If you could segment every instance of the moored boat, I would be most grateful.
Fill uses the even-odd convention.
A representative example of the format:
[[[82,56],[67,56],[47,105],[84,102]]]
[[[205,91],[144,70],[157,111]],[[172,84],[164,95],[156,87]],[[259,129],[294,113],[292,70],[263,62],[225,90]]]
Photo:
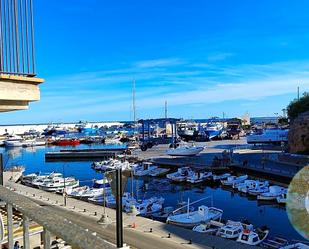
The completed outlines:
[[[53,144],[57,146],[76,146],[80,144],[80,141],[77,139],[60,139],[53,142]]]
[[[274,185],[269,187],[269,191],[264,193],[259,194],[257,197],[258,200],[263,200],[272,201],[278,199],[276,198],[282,195],[282,194],[287,193],[287,189],[286,188]]]
[[[269,233],[269,229],[265,227],[261,227],[263,228],[259,228],[252,230],[246,228],[240,233],[238,238],[237,241],[245,244],[252,245],[258,245],[264,241],[267,237]]]
[[[174,156],[194,156],[198,154],[204,150],[204,147],[198,146],[200,147],[196,146],[192,145],[194,146],[180,146],[176,148],[168,149],[166,152],[167,155]]]
[[[167,223],[179,226],[191,228],[200,224],[201,223],[206,223],[210,221],[211,220],[219,220],[220,222],[223,212],[223,210],[213,207],[208,207],[204,205],[200,206],[199,206],[197,211],[194,211],[190,212],[188,207],[188,212],[181,214],[174,214],[170,215],[167,219]]]
[[[179,182],[183,182],[186,181],[187,178],[194,174],[194,173],[190,167],[182,167],[178,169],[177,172],[174,172],[166,175],[167,178],[173,181]]]
[[[233,186],[235,184],[243,182],[248,178],[248,175],[243,175],[239,176],[231,176],[229,177],[225,180],[221,180],[221,184],[225,186]]]
[[[211,220],[207,223],[201,223],[200,225],[194,226],[192,230],[196,232],[208,234],[215,235],[222,226],[224,226],[224,223],[217,221]]]
[[[75,187],[79,186],[79,181],[72,177],[64,177],[66,178],[60,177],[55,177],[51,178],[48,178],[44,180],[43,180],[42,184],[39,185],[39,189],[41,189],[45,191],[54,192],[67,187]]]

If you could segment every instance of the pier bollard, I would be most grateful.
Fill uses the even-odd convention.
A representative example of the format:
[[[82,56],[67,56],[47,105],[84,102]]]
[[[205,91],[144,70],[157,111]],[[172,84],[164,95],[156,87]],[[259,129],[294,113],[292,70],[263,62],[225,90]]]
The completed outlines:
[[[94,212],[94,216],[97,216],[97,212]]]
[[[151,234],[153,231],[153,229],[151,227],[149,231]]]
[[[47,201],[49,201],[49,198],[47,198]]]
[[[58,204],[58,200],[57,199],[55,203]]]
[[[33,197],[35,197],[35,194],[33,194]]]
[[[167,238],[171,238],[171,234],[169,232]]]
[[[188,243],[188,244],[192,244],[192,240],[190,239]]]
[[[86,209],[84,209],[83,212],[86,212]]]

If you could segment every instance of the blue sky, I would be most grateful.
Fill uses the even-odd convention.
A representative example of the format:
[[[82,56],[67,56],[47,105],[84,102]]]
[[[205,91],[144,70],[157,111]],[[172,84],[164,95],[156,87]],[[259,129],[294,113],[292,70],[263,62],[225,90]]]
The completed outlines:
[[[41,85],[41,100],[31,104],[29,110],[2,114],[1,123],[61,122],[82,120],[95,121],[132,119],[132,80],[136,80],[137,118],[162,117],[164,114],[164,101],[168,100],[169,116],[188,118],[207,118],[213,116],[221,116],[224,111],[228,117],[240,116],[247,112],[254,116],[272,116],[282,110],[296,95],[298,85],[302,92],[309,90],[309,2],[305,0],[290,1],[276,0],[245,1],[239,0],[196,0],[192,1],[182,0],[118,0],[65,0],[42,1],[34,0],[35,18],[36,57],[38,75],[47,81]]]

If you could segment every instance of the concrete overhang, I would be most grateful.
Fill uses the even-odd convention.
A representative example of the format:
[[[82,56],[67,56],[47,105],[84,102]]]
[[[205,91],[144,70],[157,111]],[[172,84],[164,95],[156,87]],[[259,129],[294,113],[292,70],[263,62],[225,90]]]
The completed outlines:
[[[17,110],[23,110],[28,109],[29,102],[38,101],[40,98],[40,94],[39,85],[45,81],[40,78],[20,76],[4,74],[0,74],[0,112],[5,112]]]

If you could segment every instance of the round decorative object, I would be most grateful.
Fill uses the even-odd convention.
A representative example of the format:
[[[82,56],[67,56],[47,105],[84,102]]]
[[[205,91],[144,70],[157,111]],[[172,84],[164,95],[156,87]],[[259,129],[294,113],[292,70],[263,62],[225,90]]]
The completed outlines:
[[[298,233],[308,240],[309,238],[309,166],[306,166],[297,173],[292,180],[290,184],[288,189],[286,207],[288,216],[291,223]]]

